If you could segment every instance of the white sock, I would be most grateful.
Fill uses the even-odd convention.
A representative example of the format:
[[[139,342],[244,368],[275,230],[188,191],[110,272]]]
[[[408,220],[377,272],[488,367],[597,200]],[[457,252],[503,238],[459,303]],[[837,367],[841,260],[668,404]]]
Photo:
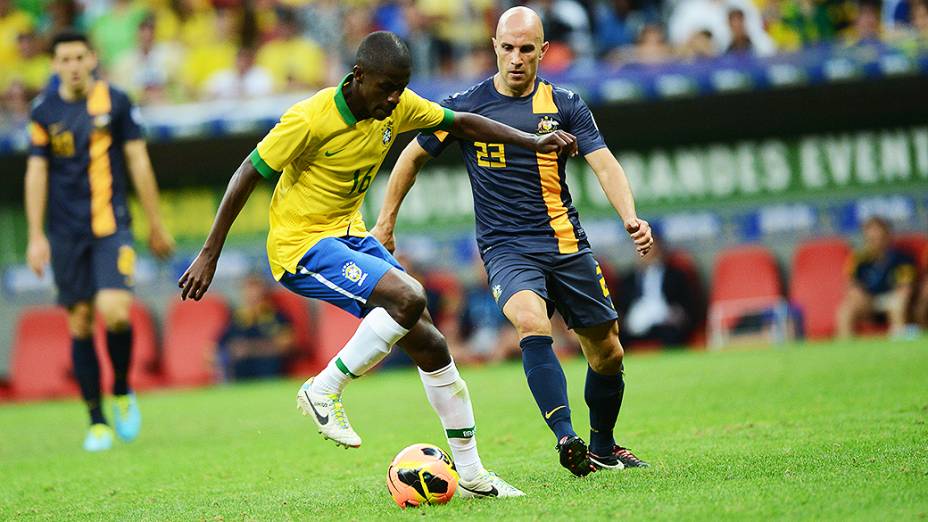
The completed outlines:
[[[457,470],[463,481],[473,481],[483,469],[477,449],[474,416],[468,390],[465,381],[461,378],[453,361],[448,366],[432,372],[419,371],[428,398],[433,408],[441,419]]]
[[[353,336],[328,364],[326,368],[313,379],[313,392],[327,394],[340,394],[350,380],[361,376],[382,360],[390,351],[395,343],[407,334],[408,330],[399,325],[383,308],[378,307],[370,311],[361,323]]]

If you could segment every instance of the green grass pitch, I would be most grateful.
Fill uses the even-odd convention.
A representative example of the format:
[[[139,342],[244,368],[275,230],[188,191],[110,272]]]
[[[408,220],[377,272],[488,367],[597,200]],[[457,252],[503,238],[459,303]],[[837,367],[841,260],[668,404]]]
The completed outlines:
[[[364,441],[360,450],[343,450],[320,438],[294,407],[298,381],[142,394],[144,425],[140,440],[103,454],[85,454],[80,448],[85,426],[82,408],[75,401],[0,406],[0,520],[288,520],[454,519],[458,520],[587,519],[924,519],[928,514],[928,344],[922,341],[895,344],[879,340],[716,353],[669,353],[627,357],[627,396],[618,426],[619,441],[653,464],[652,469],[599,473],[577,480],[558,466],[552,438],[534,405],[518,364],[462,369],[476,406],[479,446],[485,464],[527,492],[525,498],[502,500],[454,500],[448,505],[402,511],[393,504],[385,488],[386,466],[397,451],[414,441],[447,444],[414,371],[386,372],[354,382],[344,397],[351,420]],[[587,433],[586,409],[582,396],[584,365],[580,359],[565,363],[577,431]]]

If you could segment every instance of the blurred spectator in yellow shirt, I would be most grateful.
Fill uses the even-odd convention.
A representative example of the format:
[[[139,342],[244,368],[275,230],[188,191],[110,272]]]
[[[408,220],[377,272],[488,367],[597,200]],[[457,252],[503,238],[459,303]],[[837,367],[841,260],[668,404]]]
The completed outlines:
[[[108,69],[120,58],[122,54],[129,51],[135,46],[137,29],[139,25],[146,15],[146,11],[142,5],[133,3],[129,0],[115,0],[110,9],[91,23],[90,32],[97,54],[103,67]]]
[[[763,15],[770,35],[776,43],[778,48],[785,51],[795,51],[808,46],[829,41],[834,37],[835,32],[825,4],[820,0],[767,0],[762,3]]]
[[[4,92],[15,82],[21,83],[29,98],[33,97],[40,92],[48,79],[51,65],[50,58],[41,48],[41,44],[36,34],[29,30],[18,35],[17,39],[18,55],[13,65],[8,69],[9,74],[5,73],[0,78],[0,92]]]
[[[178,75],[183,56],[183,50],[179,44],[172,41],[156,42],[157,23],[154,15],[145,18],[139,26],[137,33],[137,46],[123,55],[112,69],[111,76],[115,84],[124,89],[141,104],[175,101],[180,97],[178,81]]]
[[[215,11],[213,34],[215,35],[208,43],[188,47],[187,55],[181,70],[182,83],[187,92],[192,96],[201,92],[206,81],[215,73],[221,70],[231,68],[234,64],[239,40],[240,22],[237,12],[230,9],[219,9]]]
[[[0,69],[9,70],[17,60],[18,53],[17,46],[17,38],[20,34],[31,31],[34,27],[34,21],[27,13],[15,9],[11,0],[0,0]]]
[[[861,1],[858,10],[857,17],[853,24],[844,34],[847,45],[862,45],[876,43],[880,42],[882,38],[881,29],[881,15],[879,2],[875,1]]]
[[[179,32],[179,38],[184,45],[192,49],[205,45],[215,44],[218,40],[230,36],[223,32],[222,22],[218,18],[224,16],[232,16],[233,12],[231,9],[214,9],[208,0],[176,0],[175,14],[176,12],[180,23]]]
[[[257,63],[271,73],[277,90],[290,90],[322,87],[326,80],[326,70],[327,66],[325,53],[315,42],[301,36],[295,13],[289,9],[279,9],[278,14],[278,25],[275,38],[265,44],[258,52]]]
[[[206,83],[204,94],[210,99],[244,99],[255,98],[268,95],[273,92],[273,80],[270,74],[263,68],[255,64],[255,50],[249,47],[244,47],[238,50],[235,67],[216,72]]]

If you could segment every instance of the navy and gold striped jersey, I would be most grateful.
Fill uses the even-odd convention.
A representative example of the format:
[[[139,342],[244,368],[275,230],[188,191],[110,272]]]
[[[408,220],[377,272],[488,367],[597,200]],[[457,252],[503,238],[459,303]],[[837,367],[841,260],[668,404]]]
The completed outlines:
[[[85,99],[70,102],[62,99],[57,90],[49,88],[34,101],[31,113],[31,145],[30,154],[47,158],[49,166],[47,225],[50,234],[91,237],[105,237],[130,227],[130,218],[127,205],[127,183],[124,144],[128,141],[141,138],[141,130],[132,105],[127,95],[102,81],[96,81]]]
[[[456,140],[446,132],[438,131],[433,134],[419,134],[418,141],[431,156],[437,156],[453,141],[457,141],[463,153],[474,196],[477,242],[482,255],[501,243],[524,252],[570,254],[589,247],[566,183],[566,156],[558,157],[555,153],[545,154],[512,145]],[[580,154],[585,155],[606,146],[589,109],[578,95],[568,90],[556,87],[542,79],[536,79],[535,88],[530,96],[515,98],[498,93],[490,77],[468,90],[445,99],[441,105],[455,111],[473,112],[529,133],[542,134],[561,129],[577,136]]]

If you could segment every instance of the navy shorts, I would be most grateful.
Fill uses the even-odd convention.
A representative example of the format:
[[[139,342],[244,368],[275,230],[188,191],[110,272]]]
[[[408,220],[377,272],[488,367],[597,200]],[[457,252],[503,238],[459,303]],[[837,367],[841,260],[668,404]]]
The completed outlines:
[[[301,259],[294,274],[285,272],[280,281],[286,288],[302,296],[323,300],[336,306],[358,317],[364,317],[370,310],[367,301],[382,277],[392,268],[403,269],[395,258],[373,236],[363,237],[331,237],[320,240]]]
[[[588,249],[572,254],[528,253],[497,247],[484,257],[491,290],[501,310],[512,295],[523,290],[532,291],[547,301],[549,317],[557,309],[571,329],[595,326],[618,319],[599,264]]]
[[[58,303],[68,308],[79,302],[92,300],[98,291],[104,289],[131,289],[134,284],[134,278],[136,259],[132,235],[129,230],[120,230],[111,235],[102,237],[58,235],[50,234],[51,262],[54,278],[58,291]]]

